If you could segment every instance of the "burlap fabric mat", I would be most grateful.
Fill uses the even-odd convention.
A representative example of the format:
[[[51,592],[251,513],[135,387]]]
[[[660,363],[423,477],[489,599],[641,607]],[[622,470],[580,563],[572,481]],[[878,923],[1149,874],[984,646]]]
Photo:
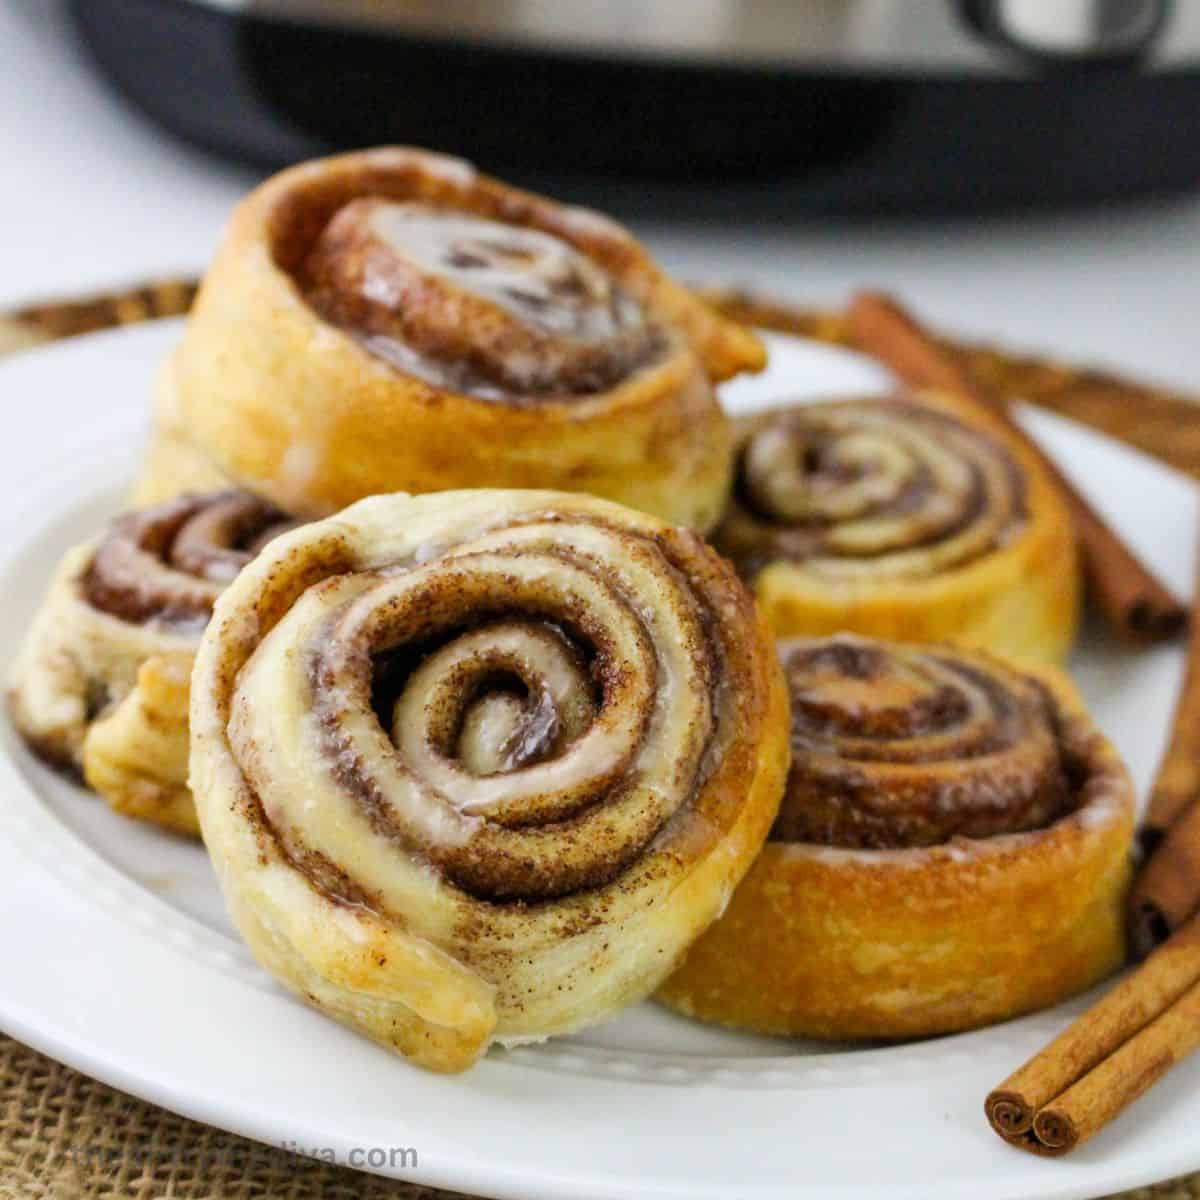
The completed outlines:
[[[0,1200],[454,1200],[454,1194],[358,1173],[259,1144],[177,1116],[90,1079],[0,1034]],[[1004,388],[1097,426],[1200,478],[1200,423],[1191,399],[1089,372],[978,347],[970,349],[975,364]],[[189,281],[171,281],[110,296],[31,307],[0,318],[0,354],[89,331],[185,312],[195,292]],[[727,309],[763,324],[833,341],[842,340],[837,314],[772,305],[736,292],[711,293]],[[1200,1200],[1200,1174],[1124,1194],[1124,1200]]]

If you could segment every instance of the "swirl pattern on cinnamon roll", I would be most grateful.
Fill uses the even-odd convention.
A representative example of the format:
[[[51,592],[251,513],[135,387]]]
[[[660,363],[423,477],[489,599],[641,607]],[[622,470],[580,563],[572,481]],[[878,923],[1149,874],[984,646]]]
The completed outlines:
[[[186,782],[188,682],[196,645],[219,594],[264,544],[294,523],[269,504],[243,491],[224,491],[201,496],[188,496],[118,517],[97,541],[73,548],[62,560],[14,666],[9,705],[17,728],[33,748],[55,764],[77,770],[117,811],[188,833],[199,832]]]
[[[665,334],[654,326],[642,306],[596,263],[554,235],[427,205],[363,198],[351,201],[334,215],[306,262],[309,301],[327,319],[361,339],[367,348],[399,369],[440,387],[510,404],[533,404],[543,399],[586,396],[612,388],[665,349]]]
[[[697,944],[661,994],[669,1004],[702,1019],[779,1034],[841,1038],[912,1038],[976,1027],[1057,1002],[1113,971],[1124,956],[1122,897],[1128,882],[1134,799],[1128,774],[1105,738],[1095,729],[1066,678],[1049,667],[1025,668],[965,647],[892,644],[847,635],[780,644],[792,705],[792,760],[786,791],[770,840],[722,919]]]
[[[958,652],[919,651],[846,637],[795,648],[784,661],[793,706],[792,747],[794,764],[787,802],[773,834],[776,840],[814,842],[846,847],[893,848],[943,844],[955,837],[982,838],[1040,828],[1067,812],[1074,802],[1058,742],[1052,699],[1038,681],[990,663],[985,666]]]
[[[429,1068],[459,1071],[493,1041],[534,1040],[589,1024],[653,989],[687,945],[718,913],[766,835],[778,803],[786,759],[786,703],[778,664],[748,597],[728,567],[694,535],[595,499],[555,493],[485,491],[373,498],[277,542],[223,596],[199,654],[193,697],[193,778],[204,834],[235,921],[263,964],[310,1002]]]
[[[920,578],[973,561],[1017,534],[1026,520],[1023,481],[1014,458],[999,443],[939,410],[901,399],[868,401],[837,401],[774,413],[749,430],[740,450],[738,492],[719,534],[732,557],[743,562],[757,557],[802,562],[814,573],[839,578]]]
[[[160,387],[158,432],[138,495],[157,498],[179,484],[168,473],[190,457],[201,476],[214,467],[292,511],[321,516],[365,496],[400,490],[424,492],[464,486],[557,487],[604,496],[703,530],[718,518],[730,481],[730,434],[712,383],[764,363],[764,351],[752,334],[720,316],[662,273],[630,234],[604,217],[513,189],[452,158],[394,147],[305,164],[271,179],[240,205]]]
[[[1074,633],[1079,582],[1068,512],[1042,468],[989,416],[949,397],[926,395],[837,401],[775,410],[740,423],[734,494],[713,540],[752,582],[780,636],[851,629],[864,634],[924,642],[949,637],[978,641],[1001,651],[1051,659],[1062,658]]]

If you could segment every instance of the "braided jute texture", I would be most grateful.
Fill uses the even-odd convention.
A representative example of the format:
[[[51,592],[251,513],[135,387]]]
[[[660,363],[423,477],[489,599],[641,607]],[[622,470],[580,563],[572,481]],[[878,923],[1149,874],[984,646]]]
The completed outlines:
[[[452,1193],[366,1175],[228,1134],[149,1105],[86,1077],[0,1034],[0,1200],[455,1200]],[[1017,359],[997,351],[978,351],[977,366],[986,367],[1007,390],[1055,408],[1156,454],[1189,473],[1200,476],[1200,420],[1186,399],[1047,363]],[[38,305],[0,316],[0,355],[73,335],[186,312],[196,289],[190,280],[169,280],[111,295]],[[747,295],[720,293],[726,311],[827,341],[841,341],[837,313],[767,305]],[[1123,1194],[1122,1200],[1200,1200],[1200,1175]]]

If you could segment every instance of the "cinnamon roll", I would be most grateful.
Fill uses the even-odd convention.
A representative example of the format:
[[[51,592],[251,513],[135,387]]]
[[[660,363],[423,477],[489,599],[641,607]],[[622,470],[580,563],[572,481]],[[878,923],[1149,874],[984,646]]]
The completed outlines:
[[[916,642],[950,639],[975,642],[1000,652],[1055,661],[1063,659],[1076,630],[1080,583],[1070,519],[1060,495],[1041,468],[998,422],[946,395],[834,401],[775,410],[740,423],[734,493],[713,541],[750,581],[778,636],[821,635],[845,631]]]
[[[321,1010],[428,1068],[452,1072],[468,1067],[491,1044],[537,1040],[594,1022],[650,992],[721,909],[768,833],[786,774],[787,704],[778,661],[749,597],[728,567],[696,535],[597,499],[550,492],[486,490],[372,498],[278,540],[222,595],[199,651],[192,692],[192,780],[205,839],[232,916],[254,953],[278,979]]]
[[[136,497],[151,501],[179,487],[179,467],[207,481],[214,469],[293,511],[319,517],[370,494],[483,486],[548,487],[597,494],[704,531],[714,524],[726,499],[731,469],[730,430],[714,397],[713,382],[764,364],[764,351],[753,334],[716,313],[662,273],[630,234],[606,218],[508,187],[459,160],[411,149],[389,147],[312,162],[281,173],[252,193],[235,212],[229,233],[204,281],[184,337],[161,378],[156,438]]]
[[[76,771],[119,812],[185,833],[199,833],[187,782],[189,678],[196,647],[217,596],[261,546],[291,523],[270,505],[245,492],[227,491],[203,496],[188,496],[118,518],[99,540],[73,549],[64,556],[14,666],[9,699],[14,724],[29,744],[50,762]]]
[[[1056,1003],[1096,982],[1124,960],[1122,900],[1129,878],[1134,799],[1128,773],[1064,676],[1051,667],[1020,668],[984,652],[941,645],[918,647],[843,636],[780,645],[792,703],[791,767],[782,805],[766,846],[724,915],[696,945],[660,994],[668,1005],[700,1019],[771,1034],[841,1039],[899,1039],[962,1031]]]

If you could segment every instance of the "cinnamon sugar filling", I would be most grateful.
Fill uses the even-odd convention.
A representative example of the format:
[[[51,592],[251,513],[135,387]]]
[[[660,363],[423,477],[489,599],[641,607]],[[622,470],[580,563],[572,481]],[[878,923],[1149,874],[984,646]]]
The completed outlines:
[[[1064,734],[1058,705],[1044,686],[983,654],[938,647],[897,646],[844,635],[826,641],[797,643],[785,653],[784,665],[793,704],[792,765],[784,800],[771,840],[871,849],[932,846],[960,838],[985,838],[1043,828],[1077,808],[1088,773],[1075,745]]]
[[[268,540],[296,524],[268,504],[245,492],[229,491],[200,496],[187,496],[119,517],[101,541],[82,580],[83,595],[92,607],[130,623],[159,623],[166,626],[202,628],[211,616],[213,604],[223,589]]]
[[[352,199],[333,214],[305,260],[300,282],[307,302],[327,321],[343,329],[389,365],[433,385],[510,405],[576,397],[609,390],[661,355],[667,341],[638,304],[601,266],[559,237],[539,229],[502,223],[451,207],[365,196]]]
[[[1024,480],[1019,465],[1002,445],[944,413],[910,401],[895,399],[838,401],[777,411],[745,422],[733,501],[713,541],[749,576],[774,561],[796,562],[819,574],[838,579],[920,578],[967,565],[1008,542],[1027,520]]]
[[[729,737],[731,717],[705,579],[695,578],[688,537],[671,533],[662,543],[604,525],[550,514],[486,533],[427,561],[332,577],[308,589],[242,668],[231,706],[229,738],[251,795],[277,796],[284,764],[276,756],[278,738],[263,726],[259,687],[282,666],[303,692],[305,759],[328,780],[350,820],[383,846],[396,846],[474,897],[502,903],[532,903],[600,887],[617,877],[688,812]],[[284,811],[271,799],[255,805],[263,834],[272,836],[292,863],[333,899],[386,909],[385,890],[329,848],[299,800]]]

